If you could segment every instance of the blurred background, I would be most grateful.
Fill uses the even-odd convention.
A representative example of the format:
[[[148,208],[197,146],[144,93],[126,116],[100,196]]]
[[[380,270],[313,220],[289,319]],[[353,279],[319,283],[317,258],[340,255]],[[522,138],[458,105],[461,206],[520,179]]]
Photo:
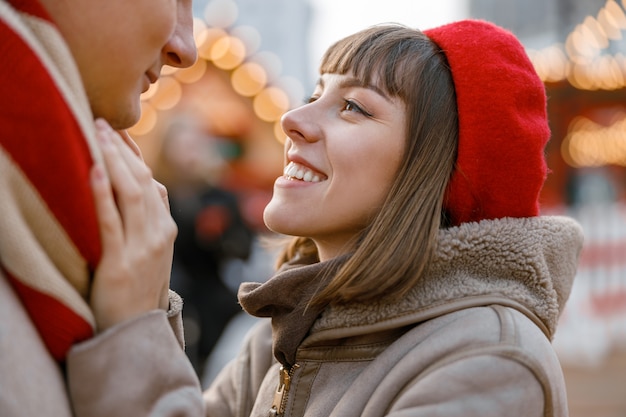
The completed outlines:
[[[272,273],[274,255],[261,247],[259,241],[267,232],[262,221],[262,210],[271,197],[273,180],[282,172],[282,132],[278,123],[283,112],[300,105],[313,88],[321,55],[333,41],[375,23],[397,22],[424,29],[464,18],[483,18],[507,28],[520,37],[547,89],[552,138],[545,153],[552,171],[542,192],[543,214],[565,214],[575,217],[584,226],[586,238],[577,278],[554,342],[565,371],[572,417],[626,417],[626,39],[626,0],[391,0],[366,2],[351,0],[194,0],[195,36],[200,58],[193,67],[182,70],[164,69],[161,80],[142,96],[143,118],[130,130],[158,178],[168,186],[179,230],[172,285],[186,300],[185,312],[189,355],[206,384],[220,365],[236,353],[237,345],[250,320],[240,316],[234,293],[241,280],[266,280]]]

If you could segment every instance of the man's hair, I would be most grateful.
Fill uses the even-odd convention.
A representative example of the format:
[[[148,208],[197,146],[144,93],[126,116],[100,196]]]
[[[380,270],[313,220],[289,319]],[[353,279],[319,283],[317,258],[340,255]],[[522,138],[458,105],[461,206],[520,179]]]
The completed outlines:
[[[402,297],[425,274],[436,247],[439,229],[446,226],[446,216],[442,209],[445,192],[455,164],[458,136],[458,119],[453,81],[444,54],[428,37],[418,30],[394,24],[374,26],[340,40],[329,48],[321,61],[320,74],[350,74],[366,85],[375,85],[391,96],[400,98],[406,106],[406,140],[403,157],[389,193],[381,208],[357,237],[353,254],[324,288],[312,299],[314,304],[342,303],[353,301],[366,301],[381,297]],[[296,256],[309,256],[317,251],[314,244],[309,238],[297,237],[292,239],[279,257],[278,266]]]

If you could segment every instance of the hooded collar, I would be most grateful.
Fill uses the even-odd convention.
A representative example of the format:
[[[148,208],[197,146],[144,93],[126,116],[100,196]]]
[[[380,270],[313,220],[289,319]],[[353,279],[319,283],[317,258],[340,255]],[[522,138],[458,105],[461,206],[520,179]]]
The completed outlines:
[[[554,335],[559,317],[570,294],[583,241],[582,229],[573,219],[557,216],[541,216],[528,218],[506,218],[467,223],[440,231],[437,251],[426,276],[399,303],[384,299],[369,303],[356,303],[340,306],[329,306],[314,326],[313,331],[318,332],[340,328],[344,329],[353,328],[349,333],[393,326],[402,326],[421,321],[448,312],[477,305],[504,304],[517,308],[538,324],[550,339]]]
[[[325,282],[321,280],[344,263],[347,256],[332,262],[316,262],[311,259],[300,259],[285,265],[276,275],[265,283],[243,283],[238,298],[245,310],[252,315],[272,318],[274,354],[281,363],[289,365],[295,363],[295,352],[305,338],[307,344],[337,337],[352,337],[406,326],[453,311],[478,305],[499,304],[512,306],[526,314],[551,338],[571,289],[582,244],[582,230],[574,220],[564,217],[533,217],[518,219],[508,218],[468,223],[440,231],[437,252],[426,276],[402,300],[379,299],[372,302],[307,308],[308,302]]]
[[[304,258],[297,258],[283,265],[271,279],[264,283],[254,283],[248,282],[241,284],[238,294],[239,301],[245,311],[254,316],[272,318],[273,338],[273,348],[275,357],[284,365],[294,365],[296,350],[309,331],[313,323],[323,310],[325,306],[315,305],[309,305],[312,298],[325,284],[339,267],[344,263],[348,255],[329,261],[319,262],[316,257]]]

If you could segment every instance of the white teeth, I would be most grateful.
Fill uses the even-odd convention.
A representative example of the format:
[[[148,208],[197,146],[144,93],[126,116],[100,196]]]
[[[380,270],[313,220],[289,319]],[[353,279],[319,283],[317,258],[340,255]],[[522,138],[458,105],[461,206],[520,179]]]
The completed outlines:
[[[291,161],[284,169],[284,175],[288,177],[298,179],[307,182],[321,182],[321,177],[309,169],[301,165],[297,164]]]
[[[285,175],[290,177],[294,177],[297,171],[297,167],[292,164],[289,164],[286,168],[285,166],[284,173]]]

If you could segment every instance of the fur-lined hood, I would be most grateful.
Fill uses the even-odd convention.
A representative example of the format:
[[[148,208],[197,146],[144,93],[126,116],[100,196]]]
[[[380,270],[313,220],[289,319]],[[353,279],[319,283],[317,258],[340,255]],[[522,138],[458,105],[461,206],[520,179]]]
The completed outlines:
[[[328,307],[314,324],[308,342],[314,342],[332,335],[346,337],[391,329],[412,324],[456,310],[479,305],[500,304],[511,306],[525,313],[552,339],[559,317],[569,296],[582,246],[583,236],[581,227],[572,219],[559,216],[542,216],[520,219],[508,218],[468,223],[440,231],[438,249],[426,279],[422,280],[403,300],[391,302],[384,299],[374,303],[364,303]]]

